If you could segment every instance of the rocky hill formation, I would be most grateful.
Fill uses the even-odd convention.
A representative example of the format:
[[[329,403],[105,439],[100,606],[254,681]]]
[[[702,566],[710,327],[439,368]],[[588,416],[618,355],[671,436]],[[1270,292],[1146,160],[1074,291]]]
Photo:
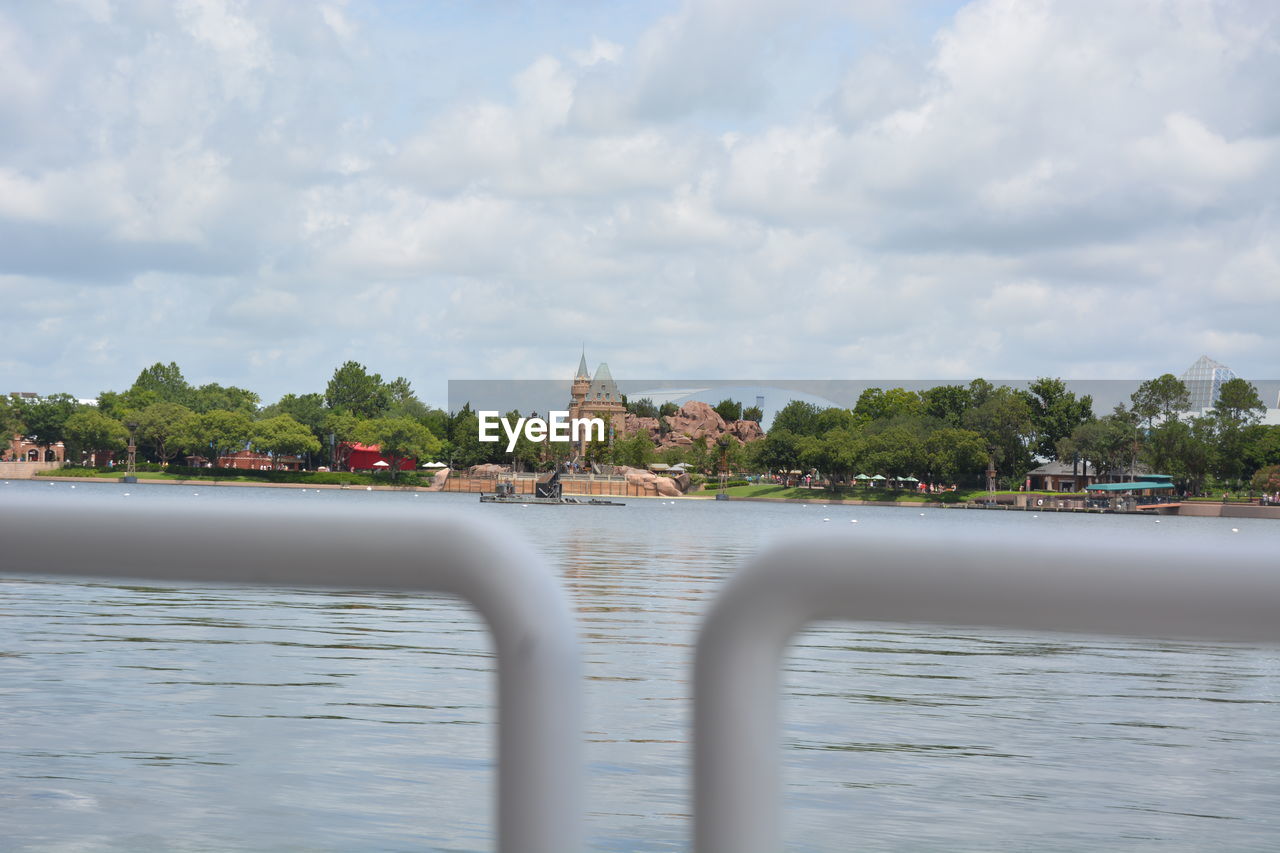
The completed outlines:
[[[690,447],[697,438],[706,437],[712,445],[723,435],[729,435],[742,444],[762,438],[764,433],[756,421],[738,420],[727,422],[708,404],[698,401],[690,401],[682,406],[675,414],[659,418],[646,418],[627,413],[625,417],[625,432],[629,435],[642,431],[647,433],[658,449]],[[667,430],[662,429],[662,420],[666,422]]]

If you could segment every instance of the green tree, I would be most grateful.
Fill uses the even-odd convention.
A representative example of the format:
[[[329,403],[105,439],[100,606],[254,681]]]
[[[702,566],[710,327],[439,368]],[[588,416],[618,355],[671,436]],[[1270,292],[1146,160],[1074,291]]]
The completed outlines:
[[[1080,458],[1093,472],[1095,477],[1104,477],[1111,472],[1124,470],[1129,464],[1131,459],[1133,436],[1133,425],[1127,415],[1114,413],[1077,426],[1069,437],[1060,441],[1057,450],[1058,459]]]
[[[763,410],[757,406],[750,406],[742,409],[742,419],[759,423],[763,420]]]
[[[8,439],[15,435],[25,434],[27,430],[23,414],[23,409],[15,397],[2,397],[0,401],[0,433],[6,446]]]
[[[246,413],[219,410],[198,413],[185,421],[172,440],[179,446],[190,452],[204,456],[216,467],[221,458],[244,449],[252,436],[253,425]]]
[[[800,468],[801,437],[784,428],[774,428],[762,439],[753,443],[756,462],[762,470],[770,472],[784,472]]]
[[[135,400],[130,404],[132,408],[141,408],[149,402],[169,402],[190,405],[190,395],[193,389],[185,379],[179,367],[174,361],[167,365],[158,362],[141,371],[127,394],[151,393],[155,395],[155,399],[150,401]]]
[[[336,411],[347,411],[363,419],[370,419],[382,416],[391,403],[391,391],[382,381],[380,374],[369,374],[364,365],[354,361],[347,361],[335,371],[326,388],[325,399],[328,407]]]
[[[740,402],[730,399],[726,399],[721,401],[713,408],[722,419],[727,422],[737,421],[741,419],[743,410]]]
[[[66,440],[65,426],[70,417],[78,411],[81,407],[75,398],[65,393],[58,393],[31,402],[19,401],[19,418],[27,427],[27,435],[42,445],[47,446]]]
[[[233,386],[222,386],[217,383],[209,383],[198,388],[189,394],[190,406],[196,413],[206,413],[220,410],[225,411],[240,412],[250,417],[256,414],[261,400],[255,392]]]
[[[658,409],[659,417],[665,417],[674,415],[679,411],[679,407],[673,402],[668,401],[661,404]]]
[[[119,451],[125,449],[129,435],[125,426],[118,421],[103,414],[92,407],[85,407],[68,417],[63,426],[64,436],[68,451],[67,458],[79,460],[86,454],[94,452]]]
[[[1035,380],[1029,384],[1029,392],[1026,397],[1029,405],[1034,433],[1034,451],[1041,456],[1055,459],[1057,443],[1070,435],[1076,427],[1093,419],[1091,396],[1087,395],[1078,399],[1074,393],[1067,390],[1066,384],[1060,379],[1043,377]]]
[[[478,418],[468,405],[454,415],[450,422],[449,438],[450,466],[456,469],[460,469],[487,462],[497,458],[505,445],[501,441],[492,443],[480,442],[478,433],[479,423]]]
[[[969,390],[962,386],[952,385],[940,385],[920,392],[921,404],[921,413],[951,427],[960,427],[965,412],[971,408],[972,400]]]
[[[1192,418],[1186,423],[1179,423],[1177,449],[1175,458],[1175,467],[1169,472],[1178,480],[1184,483],[1192,494],[1199,493],[1205,482],[1214,460],[1215,426],[1212,417],[1198,416]]]
[[[385,416],[392,417],[410,417],[422,423],[430,408],[420,401],[413,391],[409,380],[404,377],[397,377],[386,385],[389,396],[389,403]]]
[[[1235,378],[1225,381],[1220,388],[1217,401],[1211,413],[1217,437],[1213,463],[1211,469],[1217,478],[1233,482],[1241,482],[1248,473],[1246,458],[1248,447],[1246,429],[1259,421],[1266,409],[1254,386],[1243,379]]]
[[[964,414],[964,427],[982,435],[987,444],[990,463],[1007,484],[1020,483],[1032,462],[1030,447],[1034,431],[1030,406],[1025,398],[1006,386],[1001,386],[981,395],[984,401]]]
[[[157,459],[166,464],[178,453],[180,448],[175,444],[175,438],[181,434],[187,421],[194,416],[193,412],[185,406],[174,402],[157,402],[148,406],[136,415],[138,426],[137,436],[145,444],[151,447]]]
[[[834,482],[848,479],[858,463],[861,447],[861,438],[854,430],[845,428],[833,428],[815,439],[801,444],[801,463],[809,467],[816,468],[826,474]]]
[[[916,432],[904,425],[892,425],[881,431],[868,433],[864,436],[857,466],[888,477],[903,477],[927,472],[928,462],[925,446]]]
[[[770,426],[770,431],[781,430],[796,436],[818,435],[818,416],[819,410],[817,406],[806,401],[792,400],[787,403],[775,416]]]
[[[836,407],[821,409],[817,414],[815,426],[817,435],[824,435],[833,430],[839,430],[856,432],[864,426],[866,421],[849,409]]]
[[[416,420],[406,417],[393,418],[376,418],[363,422],[359,435],[364,443],[378,446],[380,454],[389,462],[392,479],[396,478],[401,463],[408,459],[419,459],[435,455],[441,447],[441,442]]]
[[[353,414],[347,411],[334,411],[325,415],[321,437],[321,442],[330,453],[331,464],[337,467],[343,462],[344,456],[338,445],[357,441],[362,421]]]
[[[1190,396],[1186,385],[1172,374],[1166,373],[1154,379],[1143,382],[1131,396],[1132,410],[1136,412],[1148,429],[1167,422],[1177,419],[1180,413],[1187,411],[1190,407]]]
[[[513,470],[536,470],[541,459],[543,450],[550,442],[545,439],[541,442],[533,442],[525,434],[523,429],[517,436],[514,448],[510,455],[513,463]],[[518,410],[513,410],[506,413],[504,417],[507,422],[513,425],[517,423],[522,416]],[[502,454],[506,455],[506,445],[507,439],[500,429],[499,431],[503,436],[499,443]]]
[[[1222,383],[1213,411],[1214,419],[1224,428],[1234,427],[1238,428],[1257,423],[1266,411],[1266,406],[1261,399],[1255,386],[1243,379],[1234,378]]]
[[[1245,429],[1245,440],[1244,457],[1247,470],[1254,470],[1276,464],[1280,464],[1280,425],[1268,425],[1256,424]]]
[[[656,451],[653,443],[647,434],[642,431],[629,436],[615,440],[612,450],[612,457],[615,464],[639,468],[644,468],[656,461]]]
[[[108,391],[101,392],[98,398],[98,409],[105,414],[123,422],[133,413],[139,412],[151,405],[164,401],[156,391],[133,388],[123,393]]]
[[[271,418],[254,423],[251,442],[254,449],[271,455],[274,461],[285,455],[301,456],[305,454],[318,452],[322,446],[312,430],[289,415],[282,414]]]
[[[885,390],[878,388],[868,388],[862,392],[853,410],[854,414],[862,417],[867,421],[888,420],[901,417],[914,417],[920,414],[922,409],[921,397],[917,394],[898,387]]]
[[[325,418],[329,413],[325,408],[323,395],[316,393],[298,395],[290,393],[285,395],[277,402],[263,408],[259,414],[263,420],[281,415],[287,415],[308,427],[319,439],[325,432]]]
[[[628,400],[625,405],[626,411],[638,417],[655,418],[659,417],[659,412],[658,408],[650,398],[644,398],[634,401]]]
[[[982,435],[973,431],[949,427],[945,427],[931,432],[924,440],[927,478],[932,482],[953,483],[974,483],[979,481],[987,461],[987,445]]]

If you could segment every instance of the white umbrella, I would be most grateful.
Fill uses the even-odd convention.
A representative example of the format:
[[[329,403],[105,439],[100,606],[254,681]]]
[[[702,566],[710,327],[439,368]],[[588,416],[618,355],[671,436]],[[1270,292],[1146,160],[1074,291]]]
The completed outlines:
[[[373,468],[388,468],[392,466],[385,461],[381,460],[373,464]]]
[[[435,469],[448,467],[445,463],[435,462],[431,462],[429,463],[424,463],[422,467]]]

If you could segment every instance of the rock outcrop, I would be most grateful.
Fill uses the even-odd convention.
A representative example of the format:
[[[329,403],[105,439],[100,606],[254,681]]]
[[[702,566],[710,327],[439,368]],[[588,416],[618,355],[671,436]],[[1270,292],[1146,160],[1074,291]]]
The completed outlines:
[[[699,401],[690,401],[682,406],[674,415],[667,416],[666,419],[671,431],[681,433],[695,439],[706,436],[714,440],[727,431],[727,424],[710,405]]]
[[[511,469],[510,465],[488,464],[478,464],[468,469],[470,476],[482,478],[489,477],[495,477],[501,474],[510,473]]]
[[[738,420],[730,423],[728,426],[727,432],[742,443],[746,443],[764,438],[764,432],[757,421]]]
[[[698,401],[690,401],[682,406],[675,414],[657,418],[640,417],[630,413],[626,413],[624,428],[627,436],[644,431],[659,450],[670,448],[688,448],[698,439],[706,437],[709,443],[713,443],[727,433],[742,444],[763,438],[764,433],[757,422],[742,420],[727,422],[708,404]]]
[[[451,474],[451,469],[446,468],[436,471],[432,476],[432,481],[430,487],[429,485],[427,491],[443,491],[448,480]]]
[[[657,496],[676,497],[683,495],[689,484],[689,475],[684,475],[680,478],[665,477],[646,470],[623,466],[617,469],[624,477],[629,485],[652,492]]]

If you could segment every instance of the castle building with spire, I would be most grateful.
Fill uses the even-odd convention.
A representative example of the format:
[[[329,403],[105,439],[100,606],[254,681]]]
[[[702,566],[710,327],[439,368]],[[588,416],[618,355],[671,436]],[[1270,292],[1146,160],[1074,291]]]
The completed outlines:
[[[615,436],[620,437],[624,434],[625,420],[625,403],[606,363],[601,363],[593,376],[589,373],[584,351],[571,385],[571,399],[568,407],[570,420],[578,418],[601,418],[607,425],[607,441],[611,445]],[[587,442],[583,439],[575,449],[579,455],[586,456]]]

